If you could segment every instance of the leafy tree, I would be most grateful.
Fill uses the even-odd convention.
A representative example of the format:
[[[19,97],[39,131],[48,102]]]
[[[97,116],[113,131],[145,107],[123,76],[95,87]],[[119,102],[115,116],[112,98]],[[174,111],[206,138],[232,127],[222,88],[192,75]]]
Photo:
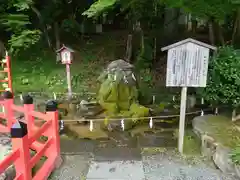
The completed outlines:
[[[26,13],[26,12],[30,7],[33,2],[30,0],[13,0],[9,1],[2,1],[1,5],[5,8],[0,10],[0,22],[5,29],[12,34],[8,42],[10,49],[11,52],[15,52],[15,53],[21,48],[25,49],[36,43],[40,38],[41,32],[37,29],[35,29],[31,27],[31,23],[29,19],[29,17]]]
[[[101,13],[105,12],[112,8],[114,8],[114,7],[118,1],[119,0],[98,0],[92,4],[89,9],[88,9],[81,14],[84,15],[88,17],[89,18],[97,17],[97,16],[101,15]]]

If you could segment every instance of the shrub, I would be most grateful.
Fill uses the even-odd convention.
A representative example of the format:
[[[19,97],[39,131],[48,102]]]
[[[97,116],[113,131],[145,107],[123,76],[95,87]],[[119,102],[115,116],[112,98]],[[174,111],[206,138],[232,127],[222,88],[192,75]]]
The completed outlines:
[[[225,46],[227,47],[220,47],[215,55],[210,59],[208,72],[208,76],[207,87],[202,90],[201,93],[205,100],[211,102],[209,103],[213,104],[219,103],[229,105],[234,108],[239,107],[240,103],[240,57],[236,50],[229,46]]]

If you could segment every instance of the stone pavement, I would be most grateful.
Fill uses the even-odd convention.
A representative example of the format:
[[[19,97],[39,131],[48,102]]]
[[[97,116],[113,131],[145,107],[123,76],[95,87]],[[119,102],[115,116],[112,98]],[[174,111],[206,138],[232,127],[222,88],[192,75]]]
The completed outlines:
[[[2,161],[7,154],[11,152],[11,139],[9,133],[0,133],[0,161]]]
[[[230,175],[227,176],[223,174],[213,166],[207,164],[200,158],[193,161],[187,161],[177,154],[170,146],[167,151],[162,151],[152,152],[143,151],[143,147],[138,147],[134,146],[130,147],[122,146],[124,147],[108,146],[101,146],[104,144],[98,144],[97,142],[89,141],[61,141],[61,147],[64,162],[61,167],[51,174],[50,180],[238,180]],[[1,156],[4,156],[11,148],[10,138],[5,134],[0,134],[0,144]],[[153,147],[148,149],[154,149]]]
[[[209,165],[204,162],[203,159],[199,159],[188,161],[175,153],[175,151],[171,150],[163,152],[151,153],[146,153],[142,152],[134,157],[127,156],[128,158],[122,156],[122,154],[117,154],[118,150],[116,148],[112,148],[107,150],[109,153],[108,157],[105,153],[100,153],[97,155],[90,153],[83,153],[76,155],[63,155],[64,162],[60,169],[56,170],[51,176],[50,180],[236,180],[235,177],[223,175],[220,171]],[[99,158],[100,154],[102,154],[102,158]],[[122,149],[124,153],[128,152]],[[140,156],[140,159],[137,157]]]

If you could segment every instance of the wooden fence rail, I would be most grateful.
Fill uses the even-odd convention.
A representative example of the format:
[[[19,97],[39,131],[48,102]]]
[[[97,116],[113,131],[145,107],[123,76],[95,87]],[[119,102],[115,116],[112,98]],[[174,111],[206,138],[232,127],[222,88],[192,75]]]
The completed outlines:
[[[49,101],[46,106],[46,113],[42,113],[34,111],[33,100],[29,95],[23,98],[24,106],[17,106],[13,104],[13,97],[11,92],[4,92],[4,99],[2,103],[5,110],[4,114],[0,114],[1,118],[5,118],[7,121],[6,125],[0,125],[0,132],[10,132],[11,136],[12,144],[12,151],[0,164],[0,174],[4,172],[9,167],[14,164],[16,172],[15,180],[47,180],[53,170],[58,167],[61,163],[60,150],[60,145],[59,128],[57,104],[53,101]],[[33,177],[32,173],[32,169],[40,160],[43,156],[47,159],[42,166],[36,173]],[[14,116],[15,111],[23,113],[25,117],[23,121],[18,121]],[[40,119],[45,121],[41,126],[37,126],[34,122],[35,118]],[[36,153],[32,158],[31,155],[30,150],[36,151]],[[48,140],[44,141],[38,140],[43,136]]]

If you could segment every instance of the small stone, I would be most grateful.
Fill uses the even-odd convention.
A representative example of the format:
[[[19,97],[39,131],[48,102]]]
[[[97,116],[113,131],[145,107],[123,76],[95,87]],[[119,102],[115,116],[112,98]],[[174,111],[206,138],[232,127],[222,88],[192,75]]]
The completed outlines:
[[[110,167],[109,172],[111,172],[111,173],[116,171],[116,168],[111,168]]]

